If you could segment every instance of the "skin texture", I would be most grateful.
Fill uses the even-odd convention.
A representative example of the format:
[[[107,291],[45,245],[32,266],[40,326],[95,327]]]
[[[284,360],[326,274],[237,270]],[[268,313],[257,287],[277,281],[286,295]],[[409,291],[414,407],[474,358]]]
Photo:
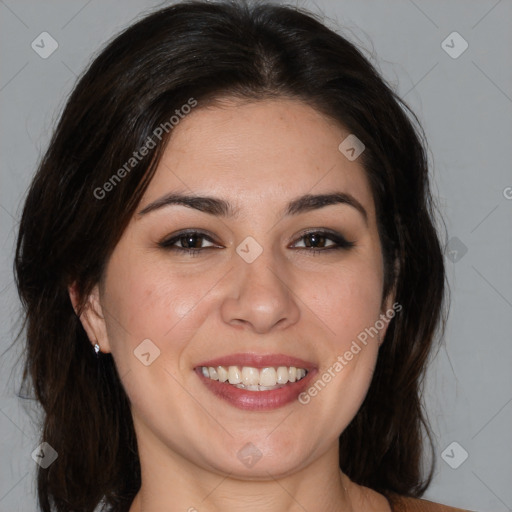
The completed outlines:
[[[129,512],[178,511],[288,511],[311,510],[336,511],[391,510],[383,496],[351,482],[338,468],[338,438],[359,409],[368,389],[378,354],[378,338],[374,338],[305,406],[296,401],[272,411],[243,411],[212,395],[193,370],[200,362],[236,352],[283,353],[314,362],[320,376],[350,347],[353,340],[393,305],[393,295],[382,305],[383,265],[372,194],[359,160],[349,161],[337,148],[348,132],[307,105],[292,99],[266,100],[249,103],[226,99],[220,105],[195,109],[176,126],[155,175],[109,261],[102,282],[93,290],[81,319],[92,343],[98,342],[103,352],[112,352],[132,408],[142,470],[142,486]],[[236,217],[224,218],[179,205],[167,206],[140,216],[142,208],[171,191],[224,198],[240,210]],[[280,215],[286,204],[300,195],[336,192],[351,193],[366,208],[369,223],[353,206],[338,204],[287,217]],[[198,246],[213,247],[194,257],[159,247],[159,242],[187,227],[209,232],[215,240],[199,239]],[[356,244],[352,248],[313,254],[304,244],[303,229],[330,228]],[[264,249],[256,260],[249,264],[235,252],[238,245],[249,235]],[[134,355],[135,348],[148,338],[160,349],[159,357],[146,367]],[[250,468],[241,463],[236,453],[249,441],[262,453],[261,459]],[[70,295],[74,305],[78,299],[71,288]],[[335,244],[327,238],[324,247]]]

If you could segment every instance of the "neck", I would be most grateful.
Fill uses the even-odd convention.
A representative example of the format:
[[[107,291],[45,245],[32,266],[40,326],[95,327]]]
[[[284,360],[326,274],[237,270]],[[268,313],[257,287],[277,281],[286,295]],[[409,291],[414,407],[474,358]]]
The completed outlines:
[[[147,447],[139,446],[141,466],[142,485],[132,504],[129,512],[155,512],[163,510],[170,512],[237,512],[242,509],[246,512],[284,512],[300,510],[321,510],[325,512],[359,512],[365,510],[384,512],[390,512],[389,504],[383,496],[371,490],[355,484],[344,474],[340,470],[338,464],[338,449],[334,448],[302,469],[286,475],[273,475],[269,472],[257,479],[237,479],[232,473],[227,475],[200,467],[174,453],[171,455],[164,450],[146,450]]]

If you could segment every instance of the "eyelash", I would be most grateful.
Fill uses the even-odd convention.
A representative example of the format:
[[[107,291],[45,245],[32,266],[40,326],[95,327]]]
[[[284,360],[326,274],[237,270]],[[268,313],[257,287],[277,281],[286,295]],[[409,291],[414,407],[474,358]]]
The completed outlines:
[[[296,248],[296,250],[302,251],[306,251],[314,255],[328,251],[337,251],[343,249],[347,250],[355,246],[355,242],[348,241],[342,236],[333,231],[325,230],[311,230],[301,234],[298,241],[310,235],[318,235],[334,242],[337,244],[326,248]],[[214,243],[211,237],[204,232],[192,230],[188,230],[177,234],[170,238],[157,243],[161,248],[172,251],[177,251],[181,253],[188,254],[194,257],[198,256],[204,251],[215,247],[194,248],[185,248],[174,246],[175,243],[191,235],[206,239],[208,241]]]

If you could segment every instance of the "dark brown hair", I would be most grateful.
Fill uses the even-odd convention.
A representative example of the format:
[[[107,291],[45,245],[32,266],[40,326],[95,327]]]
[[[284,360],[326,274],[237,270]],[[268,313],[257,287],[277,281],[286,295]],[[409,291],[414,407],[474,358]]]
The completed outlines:
[[[353,421],[340,437],[340,467],[352,480],[382,493],[421,496],[432,478],[432,469],[422,472],[423,433],[432,443],[421,400],[422,380],[439,326],[444,334],[445,273],[442,249],[434,223],[435,204],[430,193],[425,139],[416,117],[354,45],[322,24],[314,15],[293,7],[264,3],[194,1],[175,4],[148,15],[117,36],[96,57],[76,85],[65,106],[50,143],[30,187],[22,215],[15,259],[16,282],[25,312],[26,345],[23,385],[30,387],[43,408],[42,438],[60,454],[48,469],[38,468],[38,499],[42,511],[92,512],[101,501],[111,511],[127,511],[141,484],[137,445],[128,401],[110,354],[96,356],[68,296],[68,286],[75,281],[82,301],[101,278],[105,265],[152,177],[171,130],[115,186],[104,199],[94,193],[143,146],[157,127],[193,97],[200,108],[223,96],[250,101],[282,97],[295,98],[310,105],[356,135],[367,146],[360,158],[373,192],[385,266],[383,300],[396,285],[395,299],[403,309],[390,323],[368,394]]]

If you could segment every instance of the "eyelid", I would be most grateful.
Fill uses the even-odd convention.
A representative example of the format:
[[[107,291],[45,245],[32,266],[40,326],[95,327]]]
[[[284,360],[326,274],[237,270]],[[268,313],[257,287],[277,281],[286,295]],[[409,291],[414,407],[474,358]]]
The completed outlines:
[[[318,233],[331,234],[335,236],[341,236],[341,234],[334,230],[328,228],[318,227],[313,227],[311,228],[306,228],[298,232],[297,234],[293,235],[294,239],[298,237],[304,236],[311,233]]]
[[[341,244],[341,246],[351,247],[355,245],[355,241],[350,241],[344,236],[340,233],[334,230],[327,228],[308,228],[295,235],[291,241],[296,241],[310,234],[319,234],[324,235],[331,240]]]
[[[186,235],[196,235],[218,246],[219,245],[216,240],[213,234],[206,230],[197,228],[187,228],[174,233],[170,234],[158,243],[159,246],[164,247],[171,247],[173,242],[174,243],[182,237]],[[196,251],[202,249],[195,249]]]

